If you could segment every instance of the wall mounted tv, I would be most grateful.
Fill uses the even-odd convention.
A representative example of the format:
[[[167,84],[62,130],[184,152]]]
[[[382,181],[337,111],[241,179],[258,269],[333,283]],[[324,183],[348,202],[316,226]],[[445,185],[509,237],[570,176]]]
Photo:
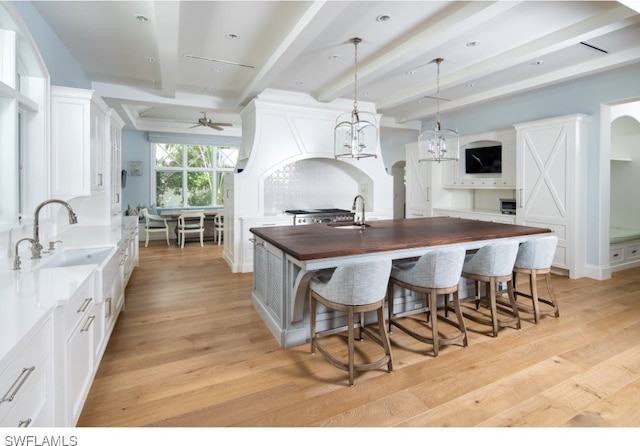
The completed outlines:
[[[491,146],[472,148],[467,148],[465,151],[465,172],[468,174],[495,173],[501,173],[501,159],[502,145]]]

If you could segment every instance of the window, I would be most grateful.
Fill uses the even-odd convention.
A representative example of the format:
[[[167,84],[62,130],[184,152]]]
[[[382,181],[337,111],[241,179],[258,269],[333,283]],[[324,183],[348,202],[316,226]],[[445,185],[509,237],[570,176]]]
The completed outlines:
[[[223,175],[229,172],[233,172],[238,158],[238,148],[234,147],[188,144],[173,144],[155,143],[155,205],[159,208],[192,207],[202,207],[221,206],[223,202]]]

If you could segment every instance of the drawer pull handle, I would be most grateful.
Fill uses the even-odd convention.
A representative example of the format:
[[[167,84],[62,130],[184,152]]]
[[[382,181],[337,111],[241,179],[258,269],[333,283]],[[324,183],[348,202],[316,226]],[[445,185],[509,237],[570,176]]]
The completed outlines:
[[[87,332],[89,329],[95,318],[95,316],[90,316],[87,320],[85,324],[81,329],[80,331],[83,332]]]
[[[619,253],[616,253],[612,256],[614,257],[618,257],[619,255]]]
[[[19,422],[18,425],[19,428],[23,427],[27,427],[31,424],[32,420],[30,417],[29,419],[25,420]]]
[[[15,397],[18,392],[22,386],[26,381],[30,375],[35,369],[35,366],[32,366],[28,368],[23,368],[22,371],[18,377],[14,382],[7,392],[0,401],[0,404],[4,402],[11,402]]]
[[[637,250],[635,249],[631,251],[632,254],[636,254],[637,252]]]
[[[77,313],[85,312],[88,307],[92,301],[92,298],[86,298],[80,308],[77,311]]]

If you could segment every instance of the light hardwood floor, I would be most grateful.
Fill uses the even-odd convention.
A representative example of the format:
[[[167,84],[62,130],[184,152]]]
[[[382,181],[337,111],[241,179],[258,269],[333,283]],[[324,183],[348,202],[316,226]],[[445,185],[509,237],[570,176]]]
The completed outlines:
[[[221,256],[221,246],[188,243],[183,250],[152,240],[148,248],[140,247],[140,265],[134,272],[126,292],[126,309],[120,316],[77,426],[381,426],[541,426],[550,427],[587,426],[640,427],[640,267],[615,274],[609,281],[552,277],[560,308],[560,318],[544,317],[538,326],[532,323],[529,315],[523,315],[522,330],[502,329],[496,339],[479,332],[480,327],[468,321],[469,347],[444,346],[435,359],[428,348],[396,329],[391,334],[395,371],[371,371],[357,374],[354,387],[348,387],[346,372],[333,368],[320,354],[310,355],[308,344],[288,349],[280,348],[251,305],[252,274],[232,274]],[[341,337],[330,341],[330,348],[346,349]],[[364,341],[365,351],[377,354],[377,344]]]

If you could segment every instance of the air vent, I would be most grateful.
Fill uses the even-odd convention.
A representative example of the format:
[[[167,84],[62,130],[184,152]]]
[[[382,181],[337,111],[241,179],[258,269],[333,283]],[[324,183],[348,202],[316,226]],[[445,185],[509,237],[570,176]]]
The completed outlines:
[[[595,46],[589,43],[582,41],[580,44],[590,49],[604,54],[608,54],[608,51],[605,50]]]

